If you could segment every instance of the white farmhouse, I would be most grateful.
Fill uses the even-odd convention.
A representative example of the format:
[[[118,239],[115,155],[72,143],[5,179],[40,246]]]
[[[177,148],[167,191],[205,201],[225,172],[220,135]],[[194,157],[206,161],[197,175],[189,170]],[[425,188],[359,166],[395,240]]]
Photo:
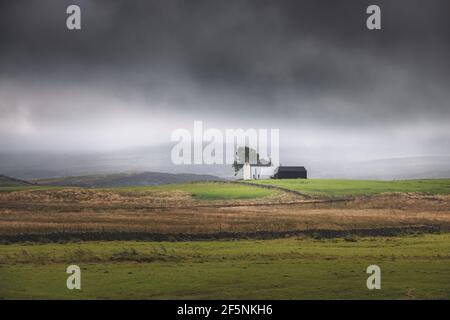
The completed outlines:
[[[249,162],[245,162],[243,166],[237,173],[237,178],[243,180],[249,180],[270,179],[275,173],[277,167],[273,166],[270,164],[250,164]]]

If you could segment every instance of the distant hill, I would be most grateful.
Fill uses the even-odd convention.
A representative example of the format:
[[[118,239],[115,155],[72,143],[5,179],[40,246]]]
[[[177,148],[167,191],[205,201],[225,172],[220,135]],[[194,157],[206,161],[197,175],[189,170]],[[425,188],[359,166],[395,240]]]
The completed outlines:
[[[0,187],[17,187],[22,186],[33,185],[32,183],[22,180],[18,179],[3,175],[0,175]]]
[[[183,183],[197,181],[202,181],[221,180],[217,177],[212,175],[188,174],[176,174],[156,172],[143,172],[139,173],[120,173],[116,174],[94,175],[67,177],[34,180],[38,185],[53,186],[94,187],[119,187],[142,186],[147,186],[174,183]]]
[[[123,172],[169,172],[175,174],[182,174],[186,173],[204,175],[212,175],[220,177],[233,177],[234,171],[231,165],[222,165],[218,164],[210,165],[203,164],[193,165],[176,165],[172,163],[171,156],[171,149],[175,143],[169,143],[156,146],[133,148],[116,151],[92,152],[11,152],[4,152],[0,149],[0,173],[11,176],[31,181],[37,179],[47,179],[55,177],[83,176],[96,174],[111,174]]]
[[[158,146],[128,149],[119,151],[91,152],[24,152],[18,153],[0,151],[0,172],[5,175],[31,181],[37,179],[47,179],[55,177],[73,177],[91,175],[107,175],[119,172],[168,172],[175,174],[211,175],[227,179],[234,177],[234,171],[231,165],[206,165],[177,165],[173,164],[170,157],[172,144],[164,144]],[[299,155],[296,150],[287,147],[280,149],[280,158],[283,166],[305,166],[308,171],[308,177],[313,178],[377,179],[411,179],[434,178],[450,178],[450,156],[427,156],[375,159],[364,161],[352,161],[335,157],[326,157],[319,153]]]

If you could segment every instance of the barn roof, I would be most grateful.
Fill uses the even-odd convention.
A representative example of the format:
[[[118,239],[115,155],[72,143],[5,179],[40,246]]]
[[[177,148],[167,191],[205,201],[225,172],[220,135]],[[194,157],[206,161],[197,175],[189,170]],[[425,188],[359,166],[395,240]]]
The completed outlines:
[[[281,166],[279,167],[278,168],[279,173],[281,171],[306,171],[305,167],[303,166]]]

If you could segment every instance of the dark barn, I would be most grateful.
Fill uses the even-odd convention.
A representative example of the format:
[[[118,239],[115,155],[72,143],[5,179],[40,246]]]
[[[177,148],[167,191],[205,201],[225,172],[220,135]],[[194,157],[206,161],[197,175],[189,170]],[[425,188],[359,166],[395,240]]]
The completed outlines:
[[[304,166],[280,166],[277,171],[272,178],[277,179],[297,179],[301,178],[302,179],[306,179],[307,177],[307,172]]]

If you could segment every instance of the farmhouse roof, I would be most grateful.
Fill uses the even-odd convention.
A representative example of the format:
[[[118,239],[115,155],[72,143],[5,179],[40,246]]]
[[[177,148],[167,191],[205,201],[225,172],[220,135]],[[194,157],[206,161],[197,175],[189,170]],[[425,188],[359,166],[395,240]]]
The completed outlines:
[[[281,166],[277,169],[280,171],[306,171],[305,167],[303,166]]]

